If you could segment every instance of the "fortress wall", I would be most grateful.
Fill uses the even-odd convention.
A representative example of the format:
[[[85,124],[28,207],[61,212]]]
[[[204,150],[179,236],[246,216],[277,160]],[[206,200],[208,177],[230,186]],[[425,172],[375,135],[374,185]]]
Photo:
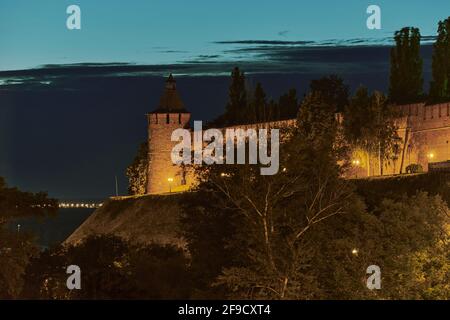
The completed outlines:
[[[399,174],[403,155],[403,163],[402,172],[405,172],[407,166],[411,164],[420,164],[425,171],[428,171],[428,163],[450,160],[450,149],[449,145],[450,135],[450,103],[427,105],[423,103],[395,106],[399,112],[399,116],[396,122],[399,128],[398,133],[403,141],[398,159],[389,163],[384,162],[383,175]],[[191,168],[185,168],[172,164],[170,155],[175,142],[171,141],[171,132],[178,128],[185,128],[189,127],[190,113],[169,114],[169,123],[167,123],[167,114],[161,113],[148,115],[149,145],[149,158],[148,183],[147,193],[164,193],[169,192],[169,185],[168,178],[175,180],[171,183],[172,191],[178,191],[177,188],[183,186],[185,189],[195,184],[196,180]],[[369,157],[363,152],[354,152],[354,157],[358,157],[359,164],[350,171],[349,176],[365,177],[379,175],[379,160],[375,154]],[[226,129],[261,129],[288,128],[296,125],[296,119],[285,120],[244,125],[239,125],[221,128],[225,134]],[[342,116],[338,115],[338,120],[342,122]],[[185,176],[186,184],[181,183]]]
[[[227,129],[241,129],[245,130],[250,129],[277,129],[292,127],[296,125],[296,119],[287,119],[289,120],[284,120],[267,122],[252,124],[239,125],[227,127],[223,128],[224,132]]]
[[[410,164],[415,163],[422,165],[426,172],[429,162],[439,162],[449,160],[450,158],[449,142],[450,138],[450,103],[446,103],[431,105],[426,105],[423,103],[407,105],[397,107],[405,120],[407,118],[407,127],[410,132],[409,138],[405,145],[405,162],[406,166]]]
[[[402,173],[405,173],[407,166],[411,164],[420,164],[424,171],[428,171],[428,164],[431,162],[438,162],[445,161],[450,159],[450,149],[449,145],[450,135],[450,103],[427,105],[424,103],[395,106],[399,114],[399,118],[395,121],[398,127],[398,134],[402,139],[402,143],[398,160],[392,160],[384,165],[383,172],[386,175],[399,174],[401,165],[402,155],[404,155]],[[363,177],[379,175],[379,160],[375,155],[367,159],[363,159],[360,167],[352,169],[350,175],[353,176]],[[366,167],[369,160],[369,168]]]

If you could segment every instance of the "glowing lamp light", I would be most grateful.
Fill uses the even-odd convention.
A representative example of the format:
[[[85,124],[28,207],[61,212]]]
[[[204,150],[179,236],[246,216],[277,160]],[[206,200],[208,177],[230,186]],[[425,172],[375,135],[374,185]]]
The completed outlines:
[[[170,194],[172,191],[171,187],[172,189],[172,186],[173,178],[171,177],[170,176],[167,180],[169,184],[169,190]]]
[[[360,160],[356,159],[352,161],[352,164],[356,166],[359,166],[360,164]]]
[[[431,152],[427,154],[427,156],[430,160],[434,159],[435,155],[433,152]]]
[[[358,251],[355,247],[352,251],[352,254],[356,256],[357,254],[358,256]]]

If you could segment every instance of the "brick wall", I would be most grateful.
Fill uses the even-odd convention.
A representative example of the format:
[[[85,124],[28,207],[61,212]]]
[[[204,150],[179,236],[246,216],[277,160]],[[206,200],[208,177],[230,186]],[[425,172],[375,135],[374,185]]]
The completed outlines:
[[[400,173],[401,162],[404,148],[405,148],[402,171],[403,173],[408,165],[416,163],[422,165],[423,169],[427,172],[429,162],[445,161],[450,159],[450,149],[449,145],[450,135],[450,103],[430,105],[419,103],[409,105],[395,106],[399,113],[397,121],[399,136],[403,139],[399,159],[384,164],[384,174],[395,174]],[[189,127],[190,113],[177,113],[163,114],[154,113],[148,115],[149,152],[148,181],[147,193],[160,193],[169,192],[169,178],[173,179],[170,185],[174,190],[182,184],[182,178],[185,174],[187,186],[194,184],[195,179],[189,167],[184,169],[173,164],[170,156],[173,146],[177,143],[171,141],[171,135],[174,129]],[[352,169],[349,175],[359,177],[379,175],[379,165],[378,158],[374,155],[368,158],[363,154],[355,152],[359,158],[359,165]],[[227,129],[261,129],[284,128],[297,125],[295,119],[244,125],[240,125],[224,128],[223,132]]]

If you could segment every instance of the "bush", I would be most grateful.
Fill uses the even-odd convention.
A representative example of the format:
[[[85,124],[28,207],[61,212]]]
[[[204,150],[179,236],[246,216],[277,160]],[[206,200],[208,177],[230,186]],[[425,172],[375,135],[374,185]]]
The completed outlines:
[[[422,173],[423,171],[423,167],[419,164],[411,164],[406,167],[406,173],[410,174],[415,173]]]

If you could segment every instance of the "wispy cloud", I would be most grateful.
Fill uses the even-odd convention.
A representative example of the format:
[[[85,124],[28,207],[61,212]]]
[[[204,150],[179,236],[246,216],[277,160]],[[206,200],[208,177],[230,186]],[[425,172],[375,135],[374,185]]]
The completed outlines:
[[[229,44],[248,45],[302,45],[313,44],[316,42],[312,41],[294,41],[274,40],[228,40],[224,41],[216,41],[212,43],[219,44]]]
[[[218,76],[228,74],[233,67],[238,65],[248,74],[270,74],[274,73],[287,74],[295,73],[300,74],[327,74],[334,73],[344,75],[362,73],[388,73],[390,49],[393,41],[391,37],[377,39],[358,38],[341,40],[333,39],[322,41],[243,40],[228,40],[215,42],[218,46],[217,51],[207,54],[201,54],[180,60],[171,64],[158,64],[146,65],[133,63],[121,62],[62,64],[48,64],[33,69],[23,70],[4,71],[0,72],[0,90],[21,90],[24,84],[29,88],[47,90],[54,88],[70,89],[73,83],[93,78],[116,77],[135,77],[164,76],[171,72],[177,75],[198,76]],[[422,50],[426,65],[430,63],[431,47],[430,42],[434,41],[434,36],[423,36]],[[168,54],[172,50],[167,49]]]
[[[326,47],[335,46],[349,46],[364,45],[368,46],[385,45],[390,46],[394,44],[394,40],[392,36],[386,36],[388,37],[374,38],[362,38],[340,39],[329,39],[320,41],[304,40],[298,40],[296,41],[260,39],[256,40],[225,40],[212,42],[216,44],[237,45],[266,45],[289,46],[302,46],[306,47],[311,46],[322,46]],[[435,41],[436,36],[422,36],[421,41],[422,44],[428,44]]]

